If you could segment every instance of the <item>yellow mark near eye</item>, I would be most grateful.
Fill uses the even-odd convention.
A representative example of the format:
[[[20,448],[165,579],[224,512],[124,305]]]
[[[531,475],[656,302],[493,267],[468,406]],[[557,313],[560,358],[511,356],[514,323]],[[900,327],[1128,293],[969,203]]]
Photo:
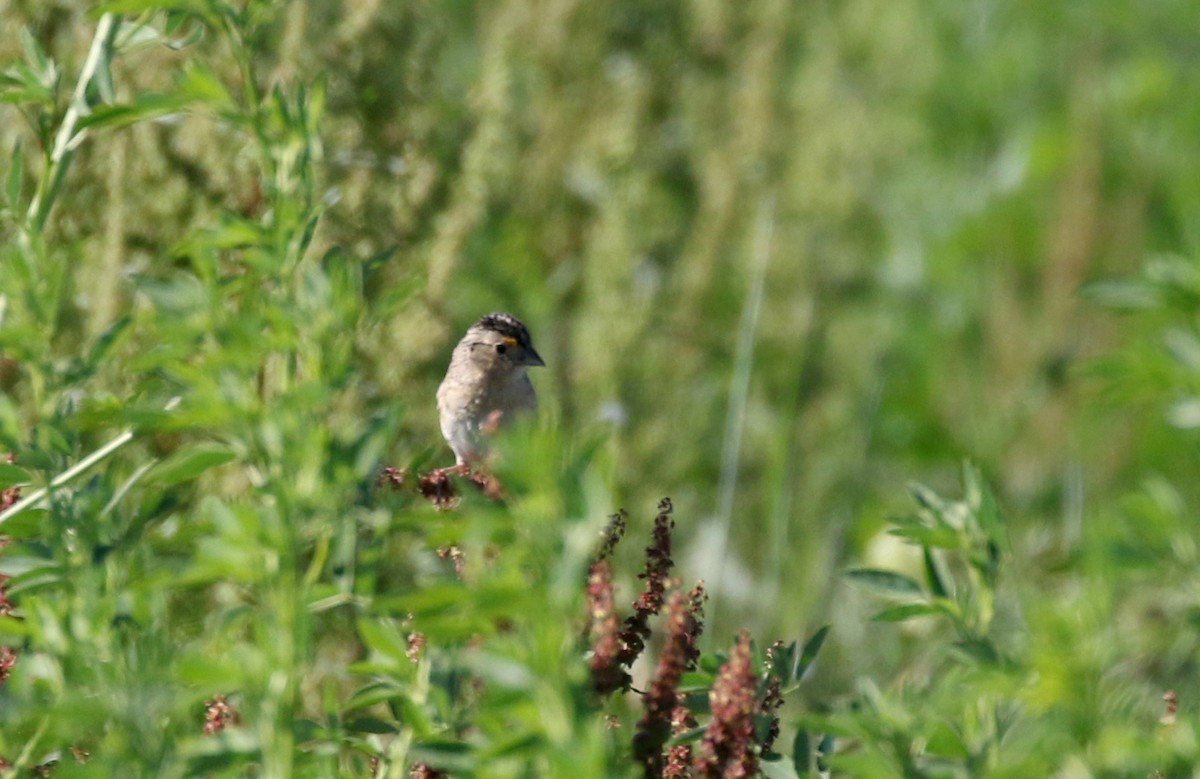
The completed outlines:
[[[511,347],[517,347],[518,343],[517,339],[510,337],[506,337],[501,340],[506,346]]]

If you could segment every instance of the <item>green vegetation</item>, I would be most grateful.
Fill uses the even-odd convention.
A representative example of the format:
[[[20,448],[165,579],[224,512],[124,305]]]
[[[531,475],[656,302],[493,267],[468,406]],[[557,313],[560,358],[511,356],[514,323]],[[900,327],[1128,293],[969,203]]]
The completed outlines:
[[[464,3],[52,1],[0,7],[0,377],[0,535],[0,776],[464,777],[661,776],[687,747],[693,776],[718,776],[713,721],[761,746],[749,760],[769,777],[1200,777],[1197,429],[1200,419],[1200,82],[1192,74],[1200,7],[1177,0],[1151,6],[879,0],[675,4],[629,0]],[[454,510],[441,511],[412,488],[419,476],[453,461],[439,434],[433,397],[453,344],[471,320],[496,309],[520,315],[549,367],[538,374],[540,421],[498,440],[499,502],[460,482]],[[649,649],[639,655],[607,630],[642,613]],[[610,514],[628,509],[626,540],[599,552]],[[684,692],[691,719],[666,732],[671,689]],[[663,615],[637,595],[656,582]]]

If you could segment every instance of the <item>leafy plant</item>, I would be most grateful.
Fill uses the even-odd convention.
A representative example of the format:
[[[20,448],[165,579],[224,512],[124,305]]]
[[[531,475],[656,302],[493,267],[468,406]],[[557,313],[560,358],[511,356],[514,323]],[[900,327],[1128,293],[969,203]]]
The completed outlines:
[[[5,5],[0,49],[0,195],[0,775],[595,777],[761,773],[767,776],[1192,776],[1196,762],[1196,548],[1197,292],[1195,79],[1187,34],[1199,21],[1195,4],[1169,3],[1135,18],[1112,2],[1071,13],[1055,7],[856,2],[651,5],[634,0],[463,5],[59,0]],[[498,307],[521,312],[547,354],[541,421],[503,440],[484,492],[446,472],[431,396],[460,325]],[[665,488],[678,498],[680,523],[657,522],[651,574],[630,589],[639,554],[625,543],[596,559],[595,539],[613,505],[651,506]],[[903,479],[918,477],[916,513],[885,526],[913,555],[881,558],[879,534]],[[969,467],[961,500],[944,497],[947,467],[966,452],[996,484],[996,499]],[[743,634],[791,635],[830,622],[802,644],[765,646]],[[700,624],[723,653],[698,654]],[[672,578],[706,579],[710,600]]]

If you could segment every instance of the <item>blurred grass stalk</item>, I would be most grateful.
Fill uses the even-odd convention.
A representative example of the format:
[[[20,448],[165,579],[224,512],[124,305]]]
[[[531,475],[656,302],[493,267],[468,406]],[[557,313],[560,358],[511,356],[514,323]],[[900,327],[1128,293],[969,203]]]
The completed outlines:
[[[710,581],[711,614],[716,615],[726,566],[726,555],[738,478],[738,464],[740,460],[756,338],[761,315],[765,280],[770,261],[775,222],[775,196],[767,193],[760,201],[750,253],[751,275],[739,324],[734,367],[731,379],[730,399],[723,442],[718,494],[718,513],[715,519],[716,537],[713,543],[715,565]]]

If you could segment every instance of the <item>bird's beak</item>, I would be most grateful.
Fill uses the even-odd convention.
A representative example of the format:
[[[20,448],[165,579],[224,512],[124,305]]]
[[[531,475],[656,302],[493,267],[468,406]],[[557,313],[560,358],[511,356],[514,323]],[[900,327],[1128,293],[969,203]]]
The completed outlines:
[[[545,363],[538,353],[531,347],[525,350],[525,357],[524,364],[533,367],[545,367]]]

